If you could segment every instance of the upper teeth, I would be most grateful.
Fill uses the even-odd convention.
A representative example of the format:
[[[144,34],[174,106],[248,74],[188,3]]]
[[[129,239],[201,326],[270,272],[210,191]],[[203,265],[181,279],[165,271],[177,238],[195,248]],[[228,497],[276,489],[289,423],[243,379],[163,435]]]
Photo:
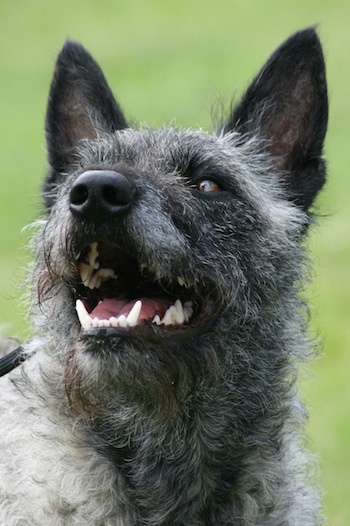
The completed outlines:
[[[179,277],[178,275],[177,280],[180,286],[184,287],[189,288],[190,286],[186,280],[184,278],[180,276]]]
[[[99,255],[97,241],[90,244],[89,250],[86,256],[85,261],[81,261],[78,266],[82,282],[83,282],[85,286],[91,289],[98,288],[100,287],[102,282],[115,277],[115,273],[113,269],[109,268],[100,268],[100,263],[98,259]],[[177,276],[177,281],[181,287],[189,288],[189,285],[183,277]],[[144,262],[140,265],[141,272],[144,272],[147,266]]]
[[[81,279],[85,286],[91,289],[98,288],[100,287],[102,282],[107,280],[115,276],[114,270],[110,268],[100,268],[100,263],[98,259],[99,254],[97,249],[98,245],[97,241],[90,244],[90,248],[88,253],[86,256],[86,262],[80,262],[78,267],[80,273]]]
[[[76,303],[76,308],[79,320],[83,328],[100,327],[136,327],[139,323],[139,319],[142,307],[142,300],[136,300],[128,316],[122,315],[105,319],[92,318],[87,311],[83,302],[78,299]],[[157,315],[153,318],[152,323],[159,325],[163,324],[167,326],[172,325],[181,325],[185,322],[188,322],[192,315],[194,310],[192,301],[188,301],[183,306],[181,300],[176,300],[174,304],[167,309],[162,319]]]
[[[96,269],[99,267],[99,262],[97,261],[98,257],[99,254],[97,249],[98,245],[98,243],[96,242],[94,242],[90,244],[90,249],[87,255],[87,259],[91,267],[92,267]]]

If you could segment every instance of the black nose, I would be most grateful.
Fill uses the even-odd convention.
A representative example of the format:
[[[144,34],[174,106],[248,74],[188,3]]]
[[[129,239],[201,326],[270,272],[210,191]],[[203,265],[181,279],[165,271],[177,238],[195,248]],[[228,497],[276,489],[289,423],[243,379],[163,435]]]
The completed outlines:
[[[73,215],[81,219],[85,219],[93,221],[104,220],[120,214],[128,210],[132,204],[136,191],[134,185],[124,176],[117,172],[105,170],[91,170],[85,172],[78,176],[73,185],[70,192],[70,209]]]

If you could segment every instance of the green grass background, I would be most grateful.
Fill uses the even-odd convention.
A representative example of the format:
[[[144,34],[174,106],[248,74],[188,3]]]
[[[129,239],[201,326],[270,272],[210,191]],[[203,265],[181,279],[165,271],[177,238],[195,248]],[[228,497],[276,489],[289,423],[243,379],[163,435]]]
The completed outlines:
[[[25,338],[28,334],[24,310],[19,301],[22,290],[18,285],[25,274],[24,267],[29,255],[25,249],[29,233],[22,228],[35,219],[40,212],[39,186],[47,165],[43,127],[47,95],[55,57],[67,37],[81,41],[101,64],[128,117],[155,126],[176,120],[178,126],[211,128],[211,107],[218,98],[229,104],[232,96],[238,97],[275,47],[292,32],[310,25],[319,24],[319,32],[324,45],[328,69],[330,104],[330,121],[325,153],[329,164],[329,183],[318,204],[321,218],[310,242],[315,262],[315,280],[309,291],[314,329],[324,341],[323,355],[312,366],[303,380],[304,397],[310,409],[309,429],[311,446],[320,456],[322,485],[325,490],[325,508],[329,526],[346,526],[350,524],[350,268],[350,180],[347,155],[350,142],[350,0],[295,0],[291,1],[225,0],[68,0],[0,0],[0,144],[1,158],[0,213],[1,249],[0,258],[0,323],[3,331]]]

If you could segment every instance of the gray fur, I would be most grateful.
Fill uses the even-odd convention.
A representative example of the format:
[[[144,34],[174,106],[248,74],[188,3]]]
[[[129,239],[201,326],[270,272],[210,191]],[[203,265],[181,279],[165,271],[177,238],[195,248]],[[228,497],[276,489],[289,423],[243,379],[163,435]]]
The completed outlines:
[[[313,484],[314,461],[305,450],[303,434],[306,413],[295,388],[297,368],[313,351],[306,334],[307,316],[302,291],[308,272],[303,240],[312,216],[288,196],[281,176],[280,163],[275,163],[258,128],[252,133],[243,135],[234,129],[213,135],[200,131],[132,129],[122,127],[110,133],[102,120],[90,113],[91,131],[77,143],[74,157],[60,173],[46,191],[53,203],[39,224],[33,244],[36,254],[33,276],[32,321],[36,336],[25,347],[31,358],[1,381],[0,523],[5,525],[178,526],[223,525],[248,526],[315,526],[321,524],[318,490]],[[198,295],[217,298],[207,327],[191,338],[154,340],[140,337],[90,340],[82,337],[72,294],[77,280],[77,248],[101,236],[102,229],[90,223],[81,228],[70,212],[69,192],[78,175],[95,167],[129,174],[140,196],[121,222],[103,226],[103,235],[132,248],[133,256],[155,281],[171,282],[181,275]],[[223,178],[230,191],[213,197],[197,195],[186,175],[193,159],[205,174],[204,179]]]

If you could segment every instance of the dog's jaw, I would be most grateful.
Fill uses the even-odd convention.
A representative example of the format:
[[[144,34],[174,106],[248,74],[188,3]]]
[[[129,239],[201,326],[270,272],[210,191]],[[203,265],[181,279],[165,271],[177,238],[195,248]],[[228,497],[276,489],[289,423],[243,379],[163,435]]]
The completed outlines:
[[[82,284],[74,290],[79,291],[75,294],[77,315],[81,326],[81,335],[85,337],[96,336],[101,337],[116,336],[135,337],[153,340],[159,338],[190,338],[206,329],[216,317],[217,308],[213,292],[209,293],[203,286],[200,288],[189,285],[184,277],[178,276],[172,280],[152,280],[144,263],[140,264],[115,247],[101,245],[95,240],[78,255],[77,268]]]

